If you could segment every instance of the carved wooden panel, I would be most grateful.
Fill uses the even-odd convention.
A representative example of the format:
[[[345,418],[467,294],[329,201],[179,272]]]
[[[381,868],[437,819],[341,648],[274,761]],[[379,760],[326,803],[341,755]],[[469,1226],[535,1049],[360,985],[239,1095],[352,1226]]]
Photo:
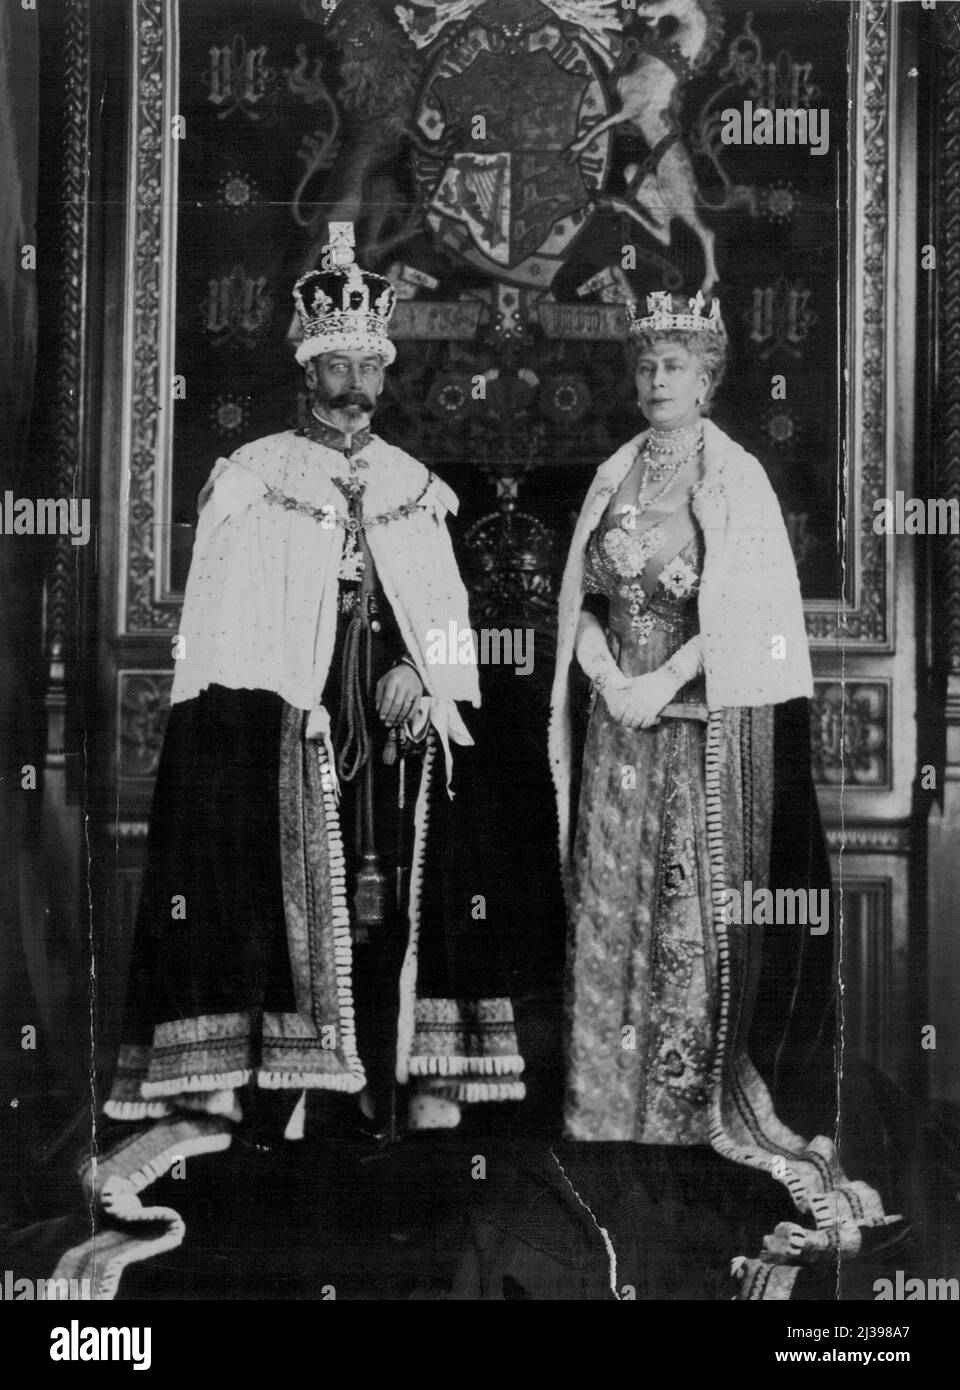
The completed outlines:
[[[938,238],[941,370],[940,445],[934,456],[938,465],[937,496],[960,497],[960,4],[952,3],[941,7],[937,31],[943,46],[940,97],[940,147],[938,164],[939,230]],[[945,625],[948,669],[960,675],[960,536],[948,536],[943,541],[938,577],[943,581],[938,612]]]
[[[842,1012],[844,1046],[887,1073],[906,1089],[921,1095],[926,1088],[928,1055],[921,1046],[921,1026],[925,1019],[922,978],[914,969],[916,955],[907,878],[907,856],[881,851],[879,844],[867,845],[868,833],[861,835],[862,848],[848,848],[834,864],[834,881],[840,892],[841,916],[839,949],[843,983]]]
[[[873,534],[874,500],[892,494],[895,465],[892,420],[888,399],[892,348],[888,316],[894,287],[888,232],[895,213],[896,187],[890,176],[890,158],[898,117],[896,73],[898,31],[891,6],[883,0],[867,0],[854,6],[851,67],[854,81],[854,112],[850,140],[850,237],[848,346],[849,396],[845,486],[851,505],[845,522],[853,534],[853,594],[849,605],[808,604],[808,632],[815,649],[891,650],[892,644],[892,547],[889,537]]]
[[[132,782],[151,786],[156,775],[164,731],[169,711],[169,699],[173,674],[162,671],[124,669],[118,673],[118,703],[119,713],[117,765],[122,782],[128,789]]]
[[[160,556],[165,544],[163,497],[169,467],[172,430],[173,322],[176,219],[176,168],[178,144],[170,124],[175,113],[178,6],[157,0],[134,0],[132,33],[134,94],[130,173],[128,177],[129,221],[127,233],[128,340],[127,369],[124,384],[124,458],[129,460],[128,486],[123,493],[122,533],[125,540],[119,606],[119,633],[133,635],[175,630],[179,614],[179,596],[168,601],[162,596]]]
[[[811,712],[814,779],[819,785],[883,791],[892,788],[892,682],[888,679],[838,681],[818,677],[814,683],[814,696]]]
[[[892,885],[888,878],[844,877],[841,943],[841,968],[844,985],[842,1014],[844,1041],[853,1051],[882,1068],[888,1068],[893,1060],[891,1053],[890,1013],[893,1002]]]
[[[90,475],[83,447],[86,397],[85,368],[87,308],[87,270],[91,68],[90,33],[86,0],[65,0],[63,52],[64,76],[62,159],[59,184],[60,257],[58,345],[59,349],[52,420],[54,453],[51,470],[43,485],[55,497],[89,496]],[[74,741],[77,725],[77,701],[74,697],[80,673],[77,665],[79,597],[78,586],[78,553],[68,534],[57,536],[45,585],[43,640],[48,672],[47,704],[49,753],[47,767],[55,767],[65,745]],[[81,780],[78,760],[66,761],[66,792],[71,802],[80,799]]]

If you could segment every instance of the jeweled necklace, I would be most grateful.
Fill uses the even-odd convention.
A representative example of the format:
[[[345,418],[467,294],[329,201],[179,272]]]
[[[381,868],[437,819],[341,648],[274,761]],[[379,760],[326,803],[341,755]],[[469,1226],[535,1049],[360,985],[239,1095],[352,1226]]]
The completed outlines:
[[[650,458],[646,458],[644,470],[638,491],[634,515],[638,516],[649,509],[670,487],[674,479],[686,460],[682,457],[669,466],[669,471],[665,471],[663,467],[658,471],[654,471],[656,466]],[[663,485],[651,496],[647,496],[647,486],[651,476],[658,482],[662,481]]]
[[[644,469],[638,491],[635,515],[639,515],[647,510],[663,495],[668,491],[679,472],[699,455],[702,448],[702,427],[699,423],[678,431],[651,431],[638,456],[644,461]],[[647,488],[650,479],[663,484],[652,496],[647,496]],[[677,442],[676,447],[659,449],[658,445],[664,439]]]
[[[651,463],[651,474],[656,481],[670,471],[674,471],[674,465],[677,460],[684,461],[693,459],[702,445],[702,424],[698,422],[692,426],[673,431],[660,431],[654,428],[649,433],[643,447],[643,456]]]
[[[659,453],[676,453],[685,448],[689,448],[692,443],[699,442],[702,432],[702,420],[698,420],[689,426],[678,429],[670,430],[659,429],[654,426],[648,432],[647,443]]]

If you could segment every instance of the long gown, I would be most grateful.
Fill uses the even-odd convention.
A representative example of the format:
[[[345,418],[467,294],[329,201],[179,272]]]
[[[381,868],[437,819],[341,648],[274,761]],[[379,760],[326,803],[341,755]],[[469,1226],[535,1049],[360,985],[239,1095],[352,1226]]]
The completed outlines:
[[[794,1069],[803,1054],[830,1068],[830,1054],[809,1046],[829,1034],[835,970],[832,938],[727,915],[728,891],[755,887],[819,892],[830,880],[810,772],[808,703],[798,696],[779,704],[707,706],[705,679],[698,676],[673,696],[670,712],[649,730],[628,730],[610,716],[603,698],[594,698],[581,755],[570,748],[570,783],[578,809],[570,862],[563,865],[569,922],[565,1000],[565,1139],[539,1156],[531,1154],[488,1186],[486,1205],[477,1212],[454,1296],[482,1298],[729,1297],[731,1271],[738,1277],[738,1300],[789,1299],[802,1266],[829,1272],[838,1289],[842,1262],[903,1235],[867,1181],[847,1179],[828,1128],[808,1140],[782,1122],[754,1056],[775,1083],[785,1054],[804,1094],[819,1078]],[[703,503],[726,492],[716,455],[684,503],[657,521],[618,507],[615,485],[595,489],[593,499],[615,493],[572,561],[583,608],[599,619],[618,667],[630,677],[655,671],[698,632],[700,586],[713,536]],[[760,1238],[759,1257],[740,1255]]]
[[[709,1081],[716,1038],[717,955],[712,933],[704,783],[706,730],[702,718],[665,718],[653,729],[634,731],[616,722],[600,697],[594,702],[587,731],[575,845],[567,994],[569,1056],[565,1119],[570,1138],[688,1145],[709,1143]],[[600,598],[594,611],[604,610],[608,641],[623,673],[634,676],[655,670],[697,632],[697,593],[704,543],[687,501],[656,527],[626,533],[610,508],[591,538],[586,557],[586,589]],[[649,556],[641,574],[623,572],[623,535],[635,536]],[[704,683],[701,676],[679,691],[674,702],[703,707]]]
[[[788,1297],[801,1262],[857,1253],[866,1227],[894,1223],[867,1182],[846,1179],[832,1140],[820,1134],[809,1142],[783,1124],[748,1052],[748,1039],[760,979],[763,927],[729,921],[718,904],[728,888],[769,882],[773,825],[775,706],[708,710],[700,676],[678,691],[670,705],[689,705],[690,716],[667,714],[652,729],[628,730],[611,717],[602,698],[595,699],[586,734],[571,878],[566,1003],[568,1067],[564,1124],[568,1139],[680,1146],[708,1145],[723,1157],[770,1174],[788,1189],[797,1208],[814,1217],[815,1231],[784,1221],[766,1238],[760,1259],[738,1258],[742,1298]],[[691,506],[696,486],[683,504],[651,526],[629,530],[612,502],[586,544],[584,604],[602,620],[611,651],[627,676],[655,671],[698,631],[697,595],[706,547]]]

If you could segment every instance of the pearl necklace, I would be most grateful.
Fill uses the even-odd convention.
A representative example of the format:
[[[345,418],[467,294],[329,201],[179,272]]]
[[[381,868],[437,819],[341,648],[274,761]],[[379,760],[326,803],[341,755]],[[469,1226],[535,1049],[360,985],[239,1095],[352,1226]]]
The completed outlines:
[[[702,420],[698,420],[689,426],[674,430],[664,430],[652,427],[648,434],[647,444],[658,453],[675,453],[699,440],[702,433]],[[669,447],[674,444],[674,448]]]
[[[662,432],[652,431],[639,454],[645,465],[637,497],[636,516],[645,511],[669,489],[674,479],[686,464],[697,458],[703,446],[701,423],[678,431]],[[651,497],[645,496],[648,483],[651,479],[655,482],[662,482],[663,486]],[[676,447],[659,449],[657,445],[662,438],[677,439]]]
[[[674,460],[684,461],[693,458],[702,446],[702,424],[698,422],[691,426],[677,431],[663,431],[651,430],[643,447],[643,455],[650,461],[652,476],[657,479],[673,468]]]

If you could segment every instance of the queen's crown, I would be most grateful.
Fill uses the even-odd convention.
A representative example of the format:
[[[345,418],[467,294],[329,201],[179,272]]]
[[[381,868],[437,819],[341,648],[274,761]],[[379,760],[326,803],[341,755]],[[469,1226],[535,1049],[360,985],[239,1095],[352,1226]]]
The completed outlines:
[[[704,312],[706,301],[700,290],[694,298],[689,300],[687,310],[678,312],[673,307],[673,297],[669,291],[658,291],[647,295],[647,315],[641,316],[635,302],[627,305],[628,326],[631,333],[638,335],[661,331],[723,332],[719,300],[713,297],[708,314]]]

